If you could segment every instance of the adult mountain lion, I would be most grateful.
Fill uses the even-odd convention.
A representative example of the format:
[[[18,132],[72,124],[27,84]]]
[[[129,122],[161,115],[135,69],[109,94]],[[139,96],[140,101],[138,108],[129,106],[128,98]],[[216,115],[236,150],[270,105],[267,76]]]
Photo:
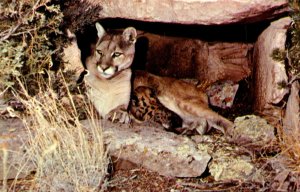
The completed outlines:
[[[131,89],[131,80],[132,72],[130,68],[133,61],[135,50],[135,45],[137,34],[136,30],[131,27],[127,28],[120,34],[113,34],[115,33],[106,34],[102,26],[98,23],[96,23],[98,37],[98,41],[95,46],[90,57],[87,58],[86,63],[88,74],[85,78],[87,83],[90,87],[88,94],[100,115],[104,118],[108,118],[115,119],[115,115],[120,122],[129,122],[129,117],[127,112],[130,99]],[[167,77],[161,77],[142,71],[136,71],[134,75],[134,80],[133,91],[137,90],[141,86],[150,88],[154,91],[155,95],[161,104],[181,117],[183,121],[183,127],[196,128],[200,134],[204,134],[207,130],[205,125],[201,124],[207,121],[210,126],[220,129],[224,133],[230,133],[233,126],[233,123],[210,109],[208,106],[208,98],[204,92],[194,84],[178,79]],[[149,106],[149,110],[158,109]],[[148,113],[148,110],[143,110]],[[143,116],[141,113],[139,116]]]
[[[127,111],[130,99],[131,87],[131,78],[132,72],[130,68],[134,57],[136,38],[137,34],[135,29],[131,27],[125,29],[122,34],[116,33],[117,34],[111,33],[107,34],[102,26],[97,22],[96,25],[98,40],[94,48],[93,48],[91,56],[88,57],[86,61],[86,66],[88,73],[85,78],[87,84],[90,88],[88,91],[88,95],[101,117],[107,119],[117,120],[125,123],[129,122],[129,117]]]

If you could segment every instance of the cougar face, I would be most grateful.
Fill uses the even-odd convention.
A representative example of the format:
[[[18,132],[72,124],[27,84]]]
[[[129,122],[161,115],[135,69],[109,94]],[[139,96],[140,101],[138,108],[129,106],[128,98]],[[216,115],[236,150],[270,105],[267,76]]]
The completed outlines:
[[[103,28],[100,24],[96,23],[97,33],[98,37],[98,41],[95,46],[96,47],[92,50],[92,54],[87,60],[86,65],[88,71],[94,75],[101,79],[108,79],[112,78],[118,74],[122,71],[130,67],[132,63],[134,57],[135,49],[135,43],[137,34],[135,29],[131,27],[125,29],[122,34],[107,34]]]

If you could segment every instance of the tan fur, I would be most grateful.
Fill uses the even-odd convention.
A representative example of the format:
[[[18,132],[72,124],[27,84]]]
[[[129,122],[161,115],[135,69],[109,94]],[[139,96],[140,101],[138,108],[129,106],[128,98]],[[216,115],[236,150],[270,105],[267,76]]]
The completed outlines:
[[[91,88],[88,91],[89,98],[90,98],[100,115],[104,117],[110,112],[120,106],[123,106],[126,110],[129,104],[131,87],[130,82],[131,74],[131,70],[127,69],[114,78],[109,80],[103,79],[101,81],[94,76],[90,75],[85,78]]]
[[[134,89],[140,86],[144,86],[152,88],[155,92],[159,101],[167,108],[174,112],[178,115],[183,119],[183,125],[188,126],[193,125],[195,129],[202,124],[203,119],[207,120],[208,124],[220,130],[224,133],[230,133],[233,126],[233,123],[210,109],[208,105],[208,99],[205,93],[199,88],[195,85],[182,80],[177,79],[168,77],[161,77],[142,71],[136,71],[135,74],[134,85]],[[205,133],[206,129],[202,131]]]
[[[84,78],[90,88],[87,92],[96,109],[103,118],[109,118],[110,113],[120,109],[126,112],[127,108],[129,104],[131,88],[131,75],[132,73],[130,67],[134,58],[136,32],[134,28],[126,28],[122,34],[106,34],[104,30],[100,24],[96,24],[99,39],[92,51],[92,55],[86,59],[86,64],[88,75]]]

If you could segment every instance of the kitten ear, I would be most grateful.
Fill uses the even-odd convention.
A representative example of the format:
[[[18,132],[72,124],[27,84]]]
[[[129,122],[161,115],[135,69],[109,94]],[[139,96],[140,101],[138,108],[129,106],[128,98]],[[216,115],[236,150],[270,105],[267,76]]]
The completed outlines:
[[[97,30],[97,34],[99,39],[103,39],[102,38],[105,34],[106,33],[103,27],[97,22],[95,25]]]
[[[129,27],[125,29],[123,33],[123,37],[124,41],[130,43],[130,44],[134,44],[136,41],[137,34],[136,29],[132,27]]]

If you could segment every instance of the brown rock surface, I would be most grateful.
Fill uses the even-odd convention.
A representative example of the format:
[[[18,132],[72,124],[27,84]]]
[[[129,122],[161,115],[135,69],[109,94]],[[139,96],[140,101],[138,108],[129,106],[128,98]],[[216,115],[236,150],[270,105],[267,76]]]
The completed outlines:
[[[29,140],[29,135],[27,130],[24,126],[21,120],[14,118],[4,120],[0,119],[0,168],[0,181],[4,179],[8,179],[23,178],[27,176],[30,172],[34,170],[34,167],[32,163],[28,161],[28,158],[26,158],[26,144]]]
[[[124,124],[114,124],[106,121],[102,124],[104,127],[104,135],[105,143],[108,144],[109,153],[118,159],[127,161],[139,166],[141,166],[165,176],[180,177],[195,177],[199,176],[204,172],[211,157],[206,152],[198,150],[194,142],[187,138],[173,133],[164,131],[163,128],[155,128],[145,125],[134,126],[130,128]],[[28,130],[24,127],[22,121],[17,119],[0,120],[1,129],[0,142],[0,150],[1,154],[0,159],[0,181],[4,179],[24,178],[34,170],[33,164],[29,162],[25,155],[28,148],[29,134]],[[82,121],[83,125],[88,128],[90,123],[87,121]],[[3,168],[5,164],[5,170]]]
[[[80,74],[80,73],[84,71],[84,67],[81,61],[81,52],[79,48],[78,49],[77,39],[75,38],[75,34],[71,33],[68,29],[67,31],[67,34],[70,39],[74,38],[73,39],[69,45],[63,48],[63,58],[62,58],[64,62],[64,71],[73,70],[75,71],[75,81],[79,78]]]
[[[279,103],[288,92],[288,88],[284,88],[279,86],[280,83],[284,82],[288,83],[288,79],[285,67],[285,64],[279,61],[275,61],[271,56],[271,55],[276,48],[283,50],[285,49],[286,36],[287,28],[292,20],[288,16],[272,23],[259,37],[256,43],[254,50],[254,66],[255,70],[254,75],[254,80],[255,84],[254,89],[255,92],[254,97],[254,107],[256,111],[264,112],[264,110],[273,107],[270,105]]]
[[[212,83],[221,80],[230,80],[237,82],[249,76],[251,72],[251,56],[253,45],[245,43],[210,43],[196,39],[192,39],[172,37],[163,37],[156,35],[147,33],[143,35],[149,40],[149,47],[147,57],[146,70],[157,75],[164,76],[171,76],[177,78],[194,78],[199,80],[202,82],[207,82]]]
[[[243,116],[237,117],[234,121],[234,130],[232,136],[232,141],[238,145],[240,146],[244,146],[247,148],[251,148],[251,150],[255,150],[258,151],[262,150],[266,150],[267,146],[276,141],[276,138],[274,132],[274,128],[272,125],[268,124],[266,120],[258,116],[254,115],[245,115],[247,116]]]
[[[285,116],[283,121],[283,125],[284,131],[286,135],[298,135],[299,137],[299,134],[294,134],[300,132],[300,103],[299,92],[300,88],[299,81],[298,83],[297,81],[293,83],[291,87],[291,91],[287,104]]]
[[[156,22],[168,22],[190,24],[202,24],[206,25],[219,24],[227,24],[241,22],[252,22],[266,20],[288,11],[288,4],[286,0],[258,0],[254,1],[250,0],[193,0],[150,0],[152,1],[140,0],[127,1],[119,0],[112,1],[92,0],[84,0],[94,5],[100,5],[103,9],[98,13],[100,18],[122,18]]]
[[[113,124],[109,122],[105,122],[103,125],[105,142],[108,146],[109,154],[119,159],[129,161],[139,166],[141,166],[149,170],[157,172],[161,175],[176,177],[195,177],[200,176],[204,172],[211,157],[204,151],[197,150],[196,144],[186,137],[180,136],[173,133],[164,131],[163,128],[158,128],[147,126],[134,126],[128,129],[128,125],[117,124]],[[83,121],[83,124],[88,127],[89,125],[88,121]]]
[[[241,151],[244,151],[242,146],[237,145],[233,145],[230,143],[228,143],[224,137],[220,137],[216,135],[206,135],[202,136],[196,135],[192,136],[192,140],[196,142],[199,149],[206,151],[212,156],[212,160],[210,162],[208,166],[208,170],[213,178],[217,181],[222,181],[235,180],[244,181],[254,179],[260,176],[260,172],[257,172],[256,166],[251,157],[247,155],[241,153]]]

